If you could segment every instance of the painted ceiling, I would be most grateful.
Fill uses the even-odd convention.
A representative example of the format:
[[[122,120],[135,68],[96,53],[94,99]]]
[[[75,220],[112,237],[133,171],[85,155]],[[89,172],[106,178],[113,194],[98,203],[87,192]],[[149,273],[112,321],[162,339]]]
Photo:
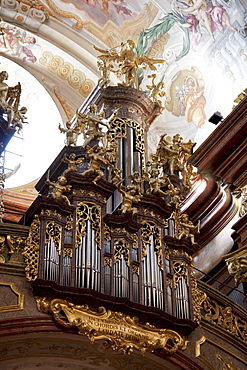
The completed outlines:
[[[135,40],[137,55],[145,54],[151,58],[166,60],[157,67],[155,82],[163,81],[165,85],[164,111],[152,125],[149,132],[149,152],[155,150],[160,135],[166,133],[171,136],[179,132],[184,139],[193,139],[198,145],[217,127],[207,120],[218,110],[224,118],[230,113],[235,98],[246,87],[247,73],[247,0],[161,0],[157,1],[135,0],[2,0],[0,7],[1,24],[0,43],[1,60],[0,69],[6,70],[11,61],[11,72],[18,69],[17,80],[22,73],[20,67],[33,76],[49,94],[52,100],[52,106],[43,102],[43,93],[37,95],[41,112],[38,119],[44,122],[49,122],[48,127],[33,121],[28,117],[29,125],[24,129],[24,133],[34,127],[31,140],[33,144],[39,140],[43,131],[45,148],[52,146],[48,139],[52,137],[53,142],[58,141],[62,147],[64,138],[58,129],[58,124],[72,119],[75,113],[96,85],[100,77],[100,73],[97,68],[97,52],[92,45],[102,49],[112,48],[129,39]],[[40,149],[32,148],[35,167],[41,159]],[[147,78],[151,71],[145,71],[141,89],[146,90]],[[50,121],[51,110],[56,110],[58,115]],[[58,132],[51,135],[52,128]],[[23,103],[29,109],[28,102]],[[29,88],[35,87],[32,82]],[[37,89],[32,93],[37,94]]]

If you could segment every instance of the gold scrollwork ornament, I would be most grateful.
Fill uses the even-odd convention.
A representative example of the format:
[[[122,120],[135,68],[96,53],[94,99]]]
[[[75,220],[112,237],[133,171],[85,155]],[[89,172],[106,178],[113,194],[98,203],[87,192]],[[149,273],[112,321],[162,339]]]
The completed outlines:
[[[115,312],[107,310],[103,307],[99,307],[98,312],[91,311],[87,305],[75,305],[59,298],[48,302],[43,298],[37,298],[37,306],[40,311],[44,313],[51,313],[56,321],[61,325],[68,328],[75,326],[80,334],[86,334],[91,341],[100,340],[105,340],[104,345],[105,348],[111,348],[117,350],[121,350],[126,354],[130,354],[135,349],[139,350],[143,355],[146,351],[152,352],[157,349],[160,349],[166,353],[172,354],[179,350],[184,350],[188,343],[175,331],[168,329],[159,329],[148,323],[144,325],[139,324],[138,317],[131,317],[120,312]]]

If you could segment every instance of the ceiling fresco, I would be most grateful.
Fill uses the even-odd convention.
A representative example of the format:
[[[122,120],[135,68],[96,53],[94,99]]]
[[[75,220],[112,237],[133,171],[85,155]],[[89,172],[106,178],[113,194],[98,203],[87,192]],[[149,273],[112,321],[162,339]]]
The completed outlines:
[[[219,111],[224,118],[230,113],[235,98],[246,87],[247,73],[247,33],[246,29],[247,5],[246,0],[159,0],[155,1],[135,0],[29,0],[23,2],[19,0],[2,0],[0,7],[1,24],[0,47],[1,55],[16,63],[32,74],[42,85],[54,101],[63,122],[72,118],[76,111],[93,89],[100,77],[97,67],[97,52],[92,45],[105,49],[112,48],[131,38],[135,43],[137,56],[145,54],[150,58],[166,60],[158,65],[153,82],[157,84],[162,81],[164,88],[164,111],[151,126],[148,140],[149,152],[154,151],[161,134],[166,133],[171,136],[178,133],[184,138],[193,140],[199,145],[216,127],[208,121],[214,112]],[[148,93],[150,71],[143,70],[140,88]],[[54,122],[55,127],[61,122]]]

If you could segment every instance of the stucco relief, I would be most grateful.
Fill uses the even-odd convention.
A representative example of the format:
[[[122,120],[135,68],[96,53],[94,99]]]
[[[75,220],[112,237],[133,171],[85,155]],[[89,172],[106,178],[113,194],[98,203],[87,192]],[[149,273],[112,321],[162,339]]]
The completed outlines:
[[[63,58],[57,55],[53,55],[53,53],[48,51],[44,51],[40,59],[39,58],[39,63],[48,69],[52,73],[57,75],[61,79],[67,81],[70,86],[79,91],[80,94],[85,97],[90,93],[95,85],[93,81],[87,78],[83,72],[79,70],[74,68],[72,64],[63,60]]]

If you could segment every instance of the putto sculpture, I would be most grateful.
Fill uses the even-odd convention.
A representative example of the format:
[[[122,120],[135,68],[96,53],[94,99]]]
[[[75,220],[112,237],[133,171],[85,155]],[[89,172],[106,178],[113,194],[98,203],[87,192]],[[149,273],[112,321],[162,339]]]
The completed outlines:
[[[50,181],[49,176],[49,172],[47,176],[46,184],[49,185],[49,195],[55,200],[60,201],[60,200],[65,202],[67,205],[71,205],[68,198],[62,193],[66,193],[70,191],[71,187],[71,185],[67,185],[67,180],[65,176],[59,176],[56,182],[54,182]]]

